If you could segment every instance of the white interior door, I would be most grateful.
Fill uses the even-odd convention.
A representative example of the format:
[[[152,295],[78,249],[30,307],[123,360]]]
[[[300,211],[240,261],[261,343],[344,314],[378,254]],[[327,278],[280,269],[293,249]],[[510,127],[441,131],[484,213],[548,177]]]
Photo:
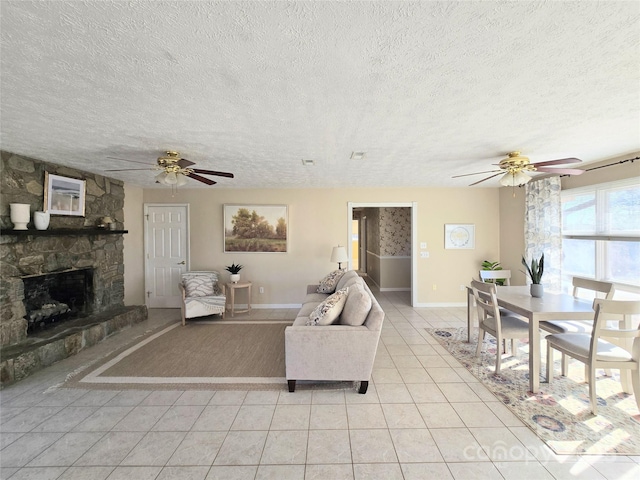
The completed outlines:
[[[154,205],[148,204],[144,206],[145,212],[145,282],[146,304],[148,308],[180,308],[181,295],[178,286],[180,279],[180,275],[188,270],[189,220],[188,205]]]

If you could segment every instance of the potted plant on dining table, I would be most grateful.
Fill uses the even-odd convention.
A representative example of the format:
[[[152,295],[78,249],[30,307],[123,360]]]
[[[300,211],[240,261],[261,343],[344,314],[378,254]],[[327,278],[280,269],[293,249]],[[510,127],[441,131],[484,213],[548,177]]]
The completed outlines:
[[[525,267],[528,275],[532,282],[530,289],[531,296],[539,298],[543,297],[543,285],[541,284],[541,280],[544,270],[544,252],[539,259],[540,260],[532,259],[530,267],[524,257],[522,257],[522,263]]]

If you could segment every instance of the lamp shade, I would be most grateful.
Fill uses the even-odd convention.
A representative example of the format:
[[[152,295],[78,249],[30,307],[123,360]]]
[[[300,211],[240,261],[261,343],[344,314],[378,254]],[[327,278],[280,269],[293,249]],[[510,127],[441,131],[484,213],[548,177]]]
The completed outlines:
[[[335,246],[337,247],[333,247],[330,261],[336,263],[334,262],[340,263],[349,261],[348,260],[348,256],[346,250],[346,248],[342,246]]]

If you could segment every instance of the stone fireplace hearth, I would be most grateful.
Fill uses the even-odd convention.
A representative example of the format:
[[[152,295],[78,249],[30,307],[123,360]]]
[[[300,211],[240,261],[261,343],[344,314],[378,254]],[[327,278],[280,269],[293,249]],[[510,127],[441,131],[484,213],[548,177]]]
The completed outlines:
[[[110,216],[123,224],[124,187],[121,181],[30,159],[1,151],[0,187],[0,257],[2,270],[0,280],[0,378],[2,385],[25,377],[31,373],[97,343],[121,328],[147,318],[146,306],[124,307],[124,284],[123,237],[127,230],[106,230],[95,227],[102,216]],[[15,231],[9,217],[9,203],[28,203],[31,207],[31,219],[34,211],[43,209],[45,172],[86,180],[85,216],[52,216],[48,230],[35,230],[31,222],[26,230]]]

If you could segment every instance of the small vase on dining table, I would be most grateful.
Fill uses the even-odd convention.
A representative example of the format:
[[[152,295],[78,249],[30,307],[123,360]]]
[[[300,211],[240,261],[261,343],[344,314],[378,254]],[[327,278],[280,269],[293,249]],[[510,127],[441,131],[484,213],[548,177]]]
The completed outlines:
[[[530,287],[530,293],[532,297],[541,298],[543,297],[544,290],[542,284],[531,284]]]

